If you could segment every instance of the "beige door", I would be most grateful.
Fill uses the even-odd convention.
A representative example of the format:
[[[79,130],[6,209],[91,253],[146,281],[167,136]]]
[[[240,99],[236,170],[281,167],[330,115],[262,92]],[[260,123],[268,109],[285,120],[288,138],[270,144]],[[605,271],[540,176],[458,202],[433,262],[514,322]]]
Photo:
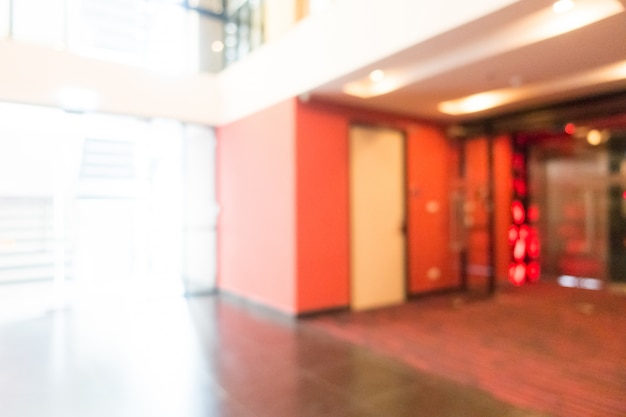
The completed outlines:
[[[350,216],[351,238],[351,307],[356,310],[366,309],[400,303],[405,299],[405,244],[404,223],[405,219],[404,180],[405,173],[404,160],[404,138],[402,133],[396,130],[355,126],[350,130]]]

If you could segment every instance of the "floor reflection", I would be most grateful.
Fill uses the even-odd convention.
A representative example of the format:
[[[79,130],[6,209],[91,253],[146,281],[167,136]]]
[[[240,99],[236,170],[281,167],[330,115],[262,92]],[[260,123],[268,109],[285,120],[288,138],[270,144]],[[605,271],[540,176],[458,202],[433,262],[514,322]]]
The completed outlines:
[[[304,323],[256,308],[213,297],[197,298],[166,298],[133,302],[129,299],[114,301],[106,308],[85,305],[66,311],[58,311],[41,318],[1,325],[0,333],[0,415],[15,417],[167,416],[212,417],[351,417],[423,415],[434,416],[520,416],[533,415],[501,402],[481,391],[418,372],[392,359],[380,356],[367,349],[333,338]]]

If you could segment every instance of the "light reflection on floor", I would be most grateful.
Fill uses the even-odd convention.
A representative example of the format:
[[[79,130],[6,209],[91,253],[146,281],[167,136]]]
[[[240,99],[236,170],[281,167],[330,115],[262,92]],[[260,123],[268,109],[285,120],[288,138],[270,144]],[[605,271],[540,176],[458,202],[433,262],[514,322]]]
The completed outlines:
[[[39,319],[19,321],[9,325],[18,344],[28,351],[22,353],[13,351],[8,353],[16,356],[18,380],[40,381],[32,386],[22,386],[7,378],[1,386],[12,385],[15,409],[6,416],[50,416],[50,411],[76,409],[78,415],[82,415],[87,404],[90,413],[103,416],[138,415],[154,416],[193,415],[194,402],[201,401],[197,388],[203,386],[201,370],[202,357],[196,335],[193,330],[186,302],[181,296],[136,302],[126,298],[110,299],[110,308],[104,309],[99,305],[81,304],[70,310],[51,312]],[[19,360],[22,355],[32,362],[26,367],[27,375],[23,375],[25,365]],[[24,402],[28,399],[30,404],[24,409]],[[42,341],[41,331],[47,334]]]
[[[463,416],[506,417],[537,416],[506,404],[479,390],[418,372],[392,359],[373,354],[366,349],[336,339],[285,316],[214,297],[133,299],[128,297],[102,299],[97,303],[82,303],[68,309],[48,313],[40,318],[0,324],[0,416],[21,417],[297,417],[338,417],[413,416],[418,408],[433,417],[459,417]]]

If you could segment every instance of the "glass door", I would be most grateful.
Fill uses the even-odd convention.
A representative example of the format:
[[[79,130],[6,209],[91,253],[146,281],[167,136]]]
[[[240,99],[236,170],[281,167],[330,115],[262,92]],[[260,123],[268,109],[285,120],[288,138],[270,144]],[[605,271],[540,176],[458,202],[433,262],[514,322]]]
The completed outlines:
[[[529,160],[531,206],[538,214],[536,221],[541,239],[541,264],[542,276],[558,280],[561,285],[597,289],[614,282],[626,281],[626,193],[626,137],[616,132],[610,133],[606,132],[604,140],[598,143],[590,142],[586,135],[581,137],[555,137],[532,145]]]

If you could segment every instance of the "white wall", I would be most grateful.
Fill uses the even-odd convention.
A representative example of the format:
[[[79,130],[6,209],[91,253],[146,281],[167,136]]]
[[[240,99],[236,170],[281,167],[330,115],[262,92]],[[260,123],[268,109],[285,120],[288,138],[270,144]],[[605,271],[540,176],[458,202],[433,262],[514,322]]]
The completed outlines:
[[[463,0],[418,1],[414,0],[336,0],[323,12],[304,19],[285,36],[261,47],[252,54],[219,74],[219,86],[222,98],[222,122],[228,122],[259,110],[270,105],[306,92],[313,88],[356,71],[364,69],[381,59],[514,3],[520,0],[482,0],[476,3]]]
[[[212,125],[218,124],[220,120],[219,102],[216,77],[211,74],[200,74],[176,77],[152,73],[144,69],[82,57],[41,46],[14,41],[2,40],[0,44],[0,101],[4,101],[52,106],[58,106],[58,93],[64,86],[86,89],[96,92],[99,98],[96,111],[150,117],[159,117],[176,119],[181,121]]]
[[[458,0],[425,1],[405,0],[336,0],[323,12],[306,18],[289,30],[284,26],[295,13],[295,0],[269,0],[274,10],[268,17],[277,38],[216,76],[205,74],[174,78],[150,73],[145,70],[81,57],[43,47],[10,41],[0,41],[0,100],[55,106],[57,102],[55,95],[62,86],[82,87],[96,91],[101,98],[97,111],[143,116],[173,118],[183,121],[213,125],[227,123],[356,71],[364,71],[381,59],[511,4],[520,0],[484,0],[477,2]]]

